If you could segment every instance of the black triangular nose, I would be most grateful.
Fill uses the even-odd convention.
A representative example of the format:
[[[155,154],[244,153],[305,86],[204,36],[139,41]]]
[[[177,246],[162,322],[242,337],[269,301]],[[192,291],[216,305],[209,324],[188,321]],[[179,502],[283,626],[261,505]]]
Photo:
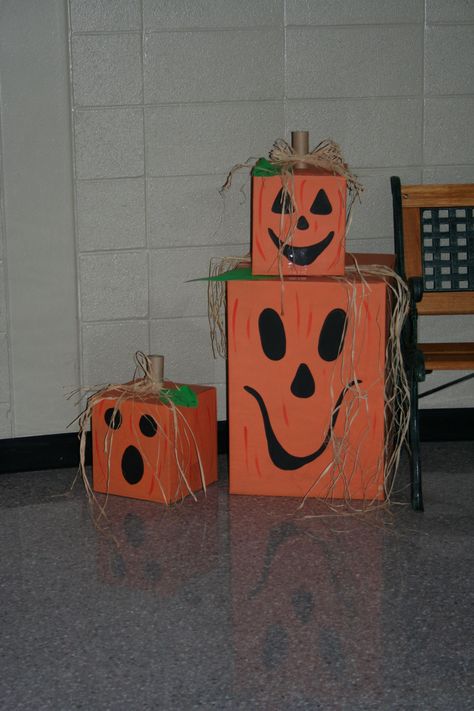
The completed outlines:
[[[315,383],[312,375],[307,365],[303,363],[301,363],[297,371],[290,388],[293,395],[302,398],[307,398],[312,396],[315,391]]]
[[[300,216],[296,225],[297,229],[304,230],[308,229],[309,225],[309,223],[308,222],[304,216]]]

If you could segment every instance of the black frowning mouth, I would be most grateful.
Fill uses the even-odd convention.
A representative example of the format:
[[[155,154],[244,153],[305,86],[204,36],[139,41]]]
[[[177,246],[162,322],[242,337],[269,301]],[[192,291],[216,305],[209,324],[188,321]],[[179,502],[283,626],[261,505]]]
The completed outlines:
[[[279,442],[272,427],[266,405],[261,395],[253,388],[249,386],[244,386],[244,390],[254,397],[259,405],[262,417],[267,441],[268,453],[273,464],[280,469],[288,471],[295,470],[313,461],[323,454],[327,447],[331,438],[331,432],[336,423],[342,402],[347,391],[357,383],[363,382],[358,380],[351,382],[343,388],[332,411],[331,422],[323,442],[317,450],[305,456],[297,456],[290,454]]]
[[[324,239],[317,243],[311,245],[298,247],[288,244],[283,247],[283,242],[279,239],[271,228],[268,228],[268,232],[271,239],[274,244],[288,260],[298,266],[306,266],[313,263],[316,259],[329,245],[332,241],[334,236],[334,231],[330,231]]]

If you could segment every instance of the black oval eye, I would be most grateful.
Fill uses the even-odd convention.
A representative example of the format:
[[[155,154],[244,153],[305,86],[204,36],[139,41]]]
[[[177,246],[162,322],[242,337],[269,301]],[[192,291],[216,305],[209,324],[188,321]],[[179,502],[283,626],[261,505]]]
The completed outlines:
[[[148,437],[152,437],[156,434],[157,430],[157,424],[155,420],[151,415],[146,414],[141,416],[139,423],[140,430],[144,436]]]
[[[347,320],[347,316],[345,311],[341,309],[333,309],[327,316],[322,327],[319,339],[318,349],[320,357],[326,361],[332,361],[336,359],[342,351],[346,330]]]
[[[332,213],[332,207],[330,202],[326,193],[323,189],[320,189],[317,194],[315,199],[310,209],[311,214],[315,214],[326,215]]]
[[[268,308],[262,311],[259,318],[259,330],[262,348],[266,356],[272,360],[279,360],[283,358],[286,352],[286,337],[284,327],[281,318],[275,310]]]
[[[108,408],[104,414],[104,419],[107,425],[111,428],[115,430],[119,429],[122,423],[122,418],[121,414],[119,410],[115,410],[115,413],[113,408]]]
[[[272,212],[280,214],[288,214],[294,212],[293,206],[290,198],[287,192],[284,199],[283,196],[283,187],[278,193],[274,201],[272,208]]]

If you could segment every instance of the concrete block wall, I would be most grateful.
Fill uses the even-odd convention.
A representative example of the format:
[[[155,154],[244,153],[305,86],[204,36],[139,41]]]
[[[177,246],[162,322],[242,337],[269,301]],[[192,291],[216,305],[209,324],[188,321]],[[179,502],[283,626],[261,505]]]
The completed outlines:
[[[295,129],[309,129],[312,145],[329,135],[341,145],[345,157],[366,187],[362,203],[356,206],[347,246],[353,251],[392,251],[392,221],[389,176],[397,173],[404,182],[474,181],[474,144],[468,134],[474,101],[473,4],[462,0],[357,0],[241,0],[41,0],[5,0],[1,5],[0,117],[3,123],[4,249],[0,254],[0,437],[63,431],[73,411],[62,404],[65,388],[128,379],[132,373],[135,349],[165,353],[169,378],[218,385],[220,419],[225,417],[225,364],[212,358],[209,341],[205,284],[186,281],[206,274],[209,256],[246,253],[249,245],[249,181],[243,173],[223,202],[218,192],[231,165],[267,153],[275,139]],[[39,263],[42,277],[34,282],[33,321],[39,345],[27,358],[26,307],[19,285],[21,276]],[[422,337],[437,338],[440,332],[455,340],[474,338],[472,319],[431,320],[422,326]],[[426,399],[425,407],[474,406],[473,384]],[[33,245],[27,266],[22,259],[27,245]],[[430,375],[429,387],[443,379]],[[46,244],[49,259],[41,259]]]
[[[210,257],[246,253],[249,243],[249,194],[243,206],[238,188],[247,177],[236,179],[236,189],[223,201],[218,192],[232,164],[269,150],[274,139],[284,133],[284,50],[283,3],[272,0],[257,2],[157,2],[153,0],[106,4],[83,0],[70,0],[70,20],[75,159],[76,222],[78,251],[83,384],[126,379],[133,373],[133,352],[138,349],[165,354],[167,376],[189,382],[215,383],[218,387],[220,418],[225,417],[225,363],[212,357],[209,336],[206,283],[185,283],[207,274]]]

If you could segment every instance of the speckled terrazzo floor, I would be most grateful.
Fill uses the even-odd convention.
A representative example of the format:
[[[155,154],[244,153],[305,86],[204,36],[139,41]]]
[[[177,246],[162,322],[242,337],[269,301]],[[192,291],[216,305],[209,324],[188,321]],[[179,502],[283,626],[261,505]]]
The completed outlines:
[[[424,444],[425,514],[415,514],[409,507],[397,506],[392,514],[329,518],[316,515],[325,511],[313,501],[297,513],[295,499],[228,497],[224,459],[221,478],[196,505],[190,500],[169,510],[148,503],[110,497],[107,505],[108,535],[93,526],[81,485],[69,490],[76,473],[71,470],[4,475],[0,477],[0,708],[4,711],[20,709],[91,710],[186,709],[241,709],[273,711],[299,709],[474,710],[473,623],[474,443]]]

